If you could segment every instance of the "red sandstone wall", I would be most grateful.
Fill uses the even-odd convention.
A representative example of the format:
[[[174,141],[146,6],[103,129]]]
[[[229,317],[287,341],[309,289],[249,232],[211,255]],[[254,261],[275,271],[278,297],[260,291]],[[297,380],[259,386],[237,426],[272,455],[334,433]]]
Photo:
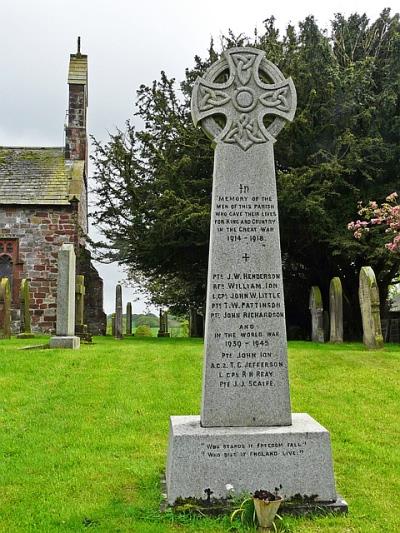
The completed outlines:
[[[0,210],[0,235],[5,239],[19,239],[19,278],[29,278],[30,284],[32,319],[32,327],[34,331],[55,332],[56,314],[57,264],[57,256],[59,248],[63,243],[73,243],[76,247],[78,240],[76,207],[66,206],[47,206],[31,208],[29,206],[11,207],[2,206]],[[13,309],[19,309],[18,301],[13,301]],[[19,284],[19,280],[14,280],[14,283]]]

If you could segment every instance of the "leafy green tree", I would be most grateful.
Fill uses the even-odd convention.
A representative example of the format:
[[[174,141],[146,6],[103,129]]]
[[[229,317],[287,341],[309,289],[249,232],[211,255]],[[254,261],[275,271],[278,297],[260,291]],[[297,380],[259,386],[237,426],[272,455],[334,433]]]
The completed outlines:
[[[386,9],[373,24],[364,15],[334,16],[330,35],[319,28],[313,17],[306,18],[297,28],[289,25],[284,35],[280,36],[272,17],[264,22],[264,31],[250,39],[230,33],[222,40],[225,48],[246,44],[265,50],[268,58],[278,66],[286,76],[292,76],[298,93],[298,108],[295,120],[282,131],[275,146],[286,306],[289,325],[308,330],[308,293],[311,285],[319,285],[326,299],[330,280],[334,276],[341,276],[347,300],[348,332],[359,333],[358,274],[361,266],[368,264],[374,268],[380,286],[382,302],[386,297],[388,285],[398,271],[399,259],[389,255],[377,236],[357,242],[348,232],[347,223],[355,218],[357,202],[374,198],[379,202],[397,187],[400,171],[400,18]],[[110,244],[103,256],[126,265],[132,277],[151,291],[154,303],[169,306],[174,313],[204,306],[207,264],[213,151],[201,129],[193,126],[190,115],[190,95],[194,80],[218,57],[212,44],[205,60],[198,57],[179,88],[165,73],[149,87],[141,86],[138,92],[137,115],[143,122],[143,128],[137,132],[129,121],[125,130],[115,132],[106,144],[95,141],[95,188],[99,201],[94,217]]]

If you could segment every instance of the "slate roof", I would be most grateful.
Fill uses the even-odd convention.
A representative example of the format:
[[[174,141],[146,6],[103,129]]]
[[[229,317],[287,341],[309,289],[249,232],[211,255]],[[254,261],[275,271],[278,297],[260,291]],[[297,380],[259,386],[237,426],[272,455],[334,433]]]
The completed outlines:
[[[79,197],[77,186],[82,176],[84,162],[66,160],[64,154],[64,148],[18,147],[0,147],[0,204],[17,205],[25,204],[48,205],[67,205],[73,196]]]

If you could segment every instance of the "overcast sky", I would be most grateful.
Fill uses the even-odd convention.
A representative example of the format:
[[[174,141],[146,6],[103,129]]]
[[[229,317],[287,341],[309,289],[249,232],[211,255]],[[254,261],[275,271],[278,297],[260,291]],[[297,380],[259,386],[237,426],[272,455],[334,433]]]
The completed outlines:
[[[211,37],[218,43],[220,36],[230,28],[236,33],[252,34],[256,26],[261,29],[263,20],[274,15],[280,28],[284,29],[289,22],[296,24],[312,13],[321,25],[327,27],[334,13],[366,13],[373,21],[386,6],[396,12],[396,2],[385,0],[353,0],[324,2],[320,0],[273,2],[261,0],[238,1],[234,0],[0,0],[0,146],[63,146],[64,122],[68,94],[66,81],[69,53],[76,51],[76,39],[79,34],[82,40],[81,51],[89,55],[89,132],[99,139],[106,139],[116,126],[123,127],[125,122],[133,113],[136,90],[142,83],[149,84],[164,70],[179,81],[184,77],[185,68],[192,66],[194,54],[205,56]],[[115,284],[125,276],[117,265],[108,266],[96,265],[104,279],[106,313],[113,311]],[[124,289],[124,302],[136,298],[133,290]],[[134,312],[144,311],[144,303],[140,301],[134,304]]]

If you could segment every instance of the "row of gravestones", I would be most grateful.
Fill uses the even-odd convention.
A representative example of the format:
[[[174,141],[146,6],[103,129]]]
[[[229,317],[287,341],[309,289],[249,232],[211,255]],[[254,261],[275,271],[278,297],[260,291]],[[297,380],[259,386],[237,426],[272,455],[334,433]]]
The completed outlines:
[[[74,248],[72,244],[63,244],[59,250],[58,259],[57,310],[56,335],[50,341],[51,347],[79,347],[81,339],[91,342],[91,336],[84,322],[84,304],[85,288],[83,275],[75,275],[76,264]],[[1,278],[0,283],[0,338],[11,338],[11,294],[9,278]],[[28,338],[33,337],[31,329],[30,302],[29,280],[23,278],[20,289],[20,310],[21,322],[19,338]]]
[[[111,332],[113,337],[117,339],[123,339],[123,316],[122,311],[123,307],[122,292],[122,286],[117,283],[116,290],[115,311],[111,318]],[[160,309],[159,326],[158,337],[170,337],[170,334],[168,330],[168,313]],[[133,325],[132,314],[132,304],[128,301],[126,308],[126,336],[133,336],[132,329]]]
[[[359,297],[363,329],[363,342],[367,348],[378,349],[383,347],[383,340],[380,315],[380,301],[378,288],[374,271],[371,267],[367,266],[361,268],[359,278]],[[343,301],[342,286],[340,278],[336,277],[331,280],[329,292],[330,341],[330,342],[339,343],[343,342]],[[310,291],[309,306],[311,314],[312,325],[311,340],[315,342],[324,342],[324,313],[322,296],[319,287],[313,286]]]

